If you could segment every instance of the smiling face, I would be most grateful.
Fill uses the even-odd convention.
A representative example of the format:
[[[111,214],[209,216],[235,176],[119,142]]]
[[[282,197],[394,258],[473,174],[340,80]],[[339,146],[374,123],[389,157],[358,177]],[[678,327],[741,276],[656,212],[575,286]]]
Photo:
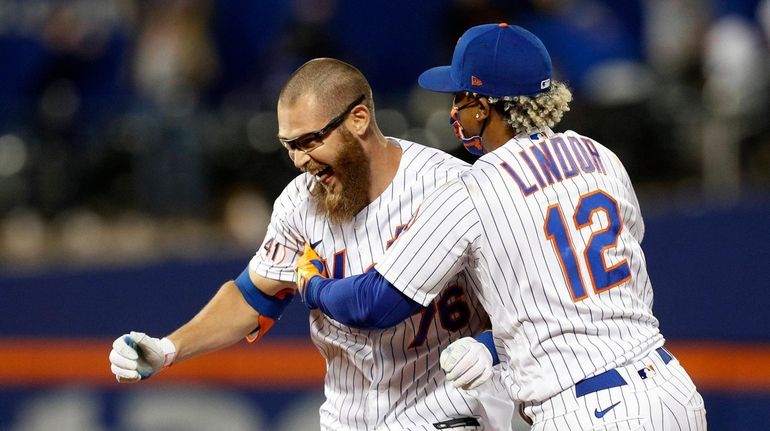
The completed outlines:
[[[347,129],[348,117],[344,121],[321,140],[315,148],[308,152],[297,150],[289,151],[289,156],[297,168],[314,176],[316,184],[312,191],[312,195],[320,210],[327,215],[332,222],[337,223],[348,222],[369,203],[368,193],[370,186],[370,161],[360,141]],[[322,129],[332,119],[341,113],[335,112],[324,112],[320,103],[312,96],[301,96],[292,105],[278,104],[278,114],[279,136],[286,138],[292,138]]]

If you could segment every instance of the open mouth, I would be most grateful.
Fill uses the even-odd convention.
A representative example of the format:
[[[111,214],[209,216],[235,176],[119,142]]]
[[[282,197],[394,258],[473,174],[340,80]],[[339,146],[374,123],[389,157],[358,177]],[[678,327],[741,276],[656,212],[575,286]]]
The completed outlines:
[[[333,170],[329,167],[325,167],[325,168],[321,170],[315,174],[316,178],[322,183],[324,184],[328,184],[333,174]]]

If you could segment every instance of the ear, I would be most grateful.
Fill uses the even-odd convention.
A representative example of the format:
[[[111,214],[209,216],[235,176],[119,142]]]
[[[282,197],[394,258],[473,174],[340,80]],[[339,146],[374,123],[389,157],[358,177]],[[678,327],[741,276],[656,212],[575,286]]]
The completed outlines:
[[[365,134],[371,121],[371,111],[364,105],[360,104],[351,111],[347,120],[349,123],[349,130],[359,137]]]
[[[477,111],[474,117],[479,121],[484,121],[491,113],[492,109],[491,105],[486,97],[481,96],[478,100],[479,100],[479,104],[477,107]]]

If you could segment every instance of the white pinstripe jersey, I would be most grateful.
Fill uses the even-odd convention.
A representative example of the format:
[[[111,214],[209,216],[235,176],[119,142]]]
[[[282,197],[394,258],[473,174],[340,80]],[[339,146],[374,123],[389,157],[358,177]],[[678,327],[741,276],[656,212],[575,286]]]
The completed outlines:
[[[664,343],[651,309],[653,296],[640,243],[645,232],[640,210],[630,179],[620,161],[609,149],[572,131],[556,134],[549,130],[542,133],[518,136],[500,148],[480,158],[460,179],[443,186],[427,197],[414,223],[377,265],[377,270],[407,295],[423,305],[433,300],[443,282],[468,265],[478,274],[482,288],[477,292],[491,319],[501,361],[507,361],[505,383],[512,398],[518,401],[543,401],[586,377],[631,362]]]
[[[320,410],[322,428],[335,430],[392,429],[434,429],[433,423],[455,418],[475,416],[484,422],[481,402],[448,384],[439,365],[439,353],[455,339],[479,333],[488,323],[488,318],[478,300],[469,298],[465,293],[473,281],[463,272],[437,289],[437,299],[424,312],[416,314],[394,327],[386,330],[357,330],[335,321],[317,310],[310,312],[311,337],[326,361],[325,393],[326,399]],[[276,202],[265,242],[250,264],[260,275],[273,279],[295,281],[296,250],[301,250],[304,242],[316,244],[315,249],[325,261],[330,276],[336,278],[364,273],[380,260],[389,246],[412,217],[426,193],[460,175],[469,165],[440,151],[410,142],[387,138],[401,146],[403,153],[397,173],[388,188],[349,223],[342,225],[332,225],[325,216],[318,213],[308,191],[315,181],[307,174],[301,175],[288,185]],[[512,405],[499,413],[510,423]],[[504,388],[499,384],[499,400],[508,400]]]

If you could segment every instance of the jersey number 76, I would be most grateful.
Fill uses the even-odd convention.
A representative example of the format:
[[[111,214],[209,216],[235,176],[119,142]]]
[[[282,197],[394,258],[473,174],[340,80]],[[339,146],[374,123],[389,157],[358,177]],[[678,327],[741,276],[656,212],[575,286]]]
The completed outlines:
[[[581,196],[576,206],[573,216],[574,227],[578,230],[591,226],[593,222],[593,215],[598,212],[603,212],[609,221],[607,226],[592,233],[582,253],[594,291],[598,294],[627,281],[632,277],[627,260],[623,259],[609,268],[605,261],[605,252],[616,247],[623,225],[620,215],[618,204],[610,195],[600,189]],[[577,302],[588,297],[578,259],[561,206],[556,204],[548,207],[544,225],[545,236],[552,242],[560,263],[573,300]]]

